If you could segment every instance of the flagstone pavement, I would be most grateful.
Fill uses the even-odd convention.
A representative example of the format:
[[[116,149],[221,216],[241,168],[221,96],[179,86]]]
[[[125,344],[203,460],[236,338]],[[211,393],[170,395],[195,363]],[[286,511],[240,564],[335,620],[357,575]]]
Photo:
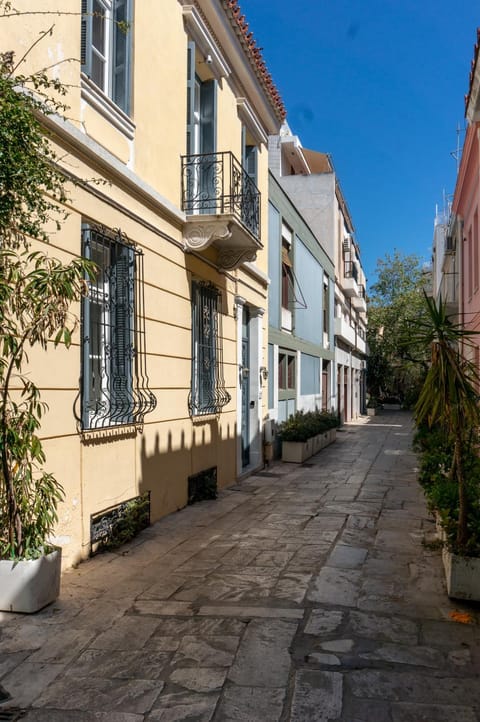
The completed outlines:
[[[308,722],[478,722],[480,714],[480,606],[447,599],[440,554],[424,541],[433,539],[433,527],[416,480],[416,458],[411,449],[411,418],[406,412],[387,412],[342,427],[335,443],[302,465],[278,463],[220,493],[217,500],[199,503],[161,520],[117,552],[99,555],[63,575],[61,599],[35,616],[0,614],[0,687],[11,696],[0,705],[0,719],[32,722],[171,722],[183,719],[198,722]],[[459,623],[450,616],[456,611],[470,615],[470,623]]]

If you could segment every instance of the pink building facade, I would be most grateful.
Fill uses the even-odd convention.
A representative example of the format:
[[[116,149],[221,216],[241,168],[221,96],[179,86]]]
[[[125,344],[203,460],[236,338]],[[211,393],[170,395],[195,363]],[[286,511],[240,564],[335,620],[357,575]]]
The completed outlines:
[[[480,184],[480,27],[477,31],[477,38],[470,76],[469,92],[466,97],[466,116],[468,124],[455,191],[452,211],[455,219],[454,228],[454,240],[458,267],[460,271],[459,296],[459,317],[466,329],[480,332],[480,249],[479,244]],[[472,359],[480,367],[480,335],[471,351]]]

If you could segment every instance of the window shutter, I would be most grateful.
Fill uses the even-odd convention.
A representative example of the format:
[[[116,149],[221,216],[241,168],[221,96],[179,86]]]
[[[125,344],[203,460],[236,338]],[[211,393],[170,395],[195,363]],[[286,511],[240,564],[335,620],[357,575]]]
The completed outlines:
[[[216,149],[216,80],[210,80],[201,83],[200,106],[200,152],[202,156],[200,163],[200,196],[202,200],[200,209],[201,213],[214,213],[218,212],[217,206],[218,198],[217,160],[214,156]]]
[[[192,415],[212,414],[217,413],[230,401],[230,394],[226,391],[222,371],[222,357],[220,343],[219,292],[215,287],[207,283],[199,281],[192,283],[192,368],[191,391],[189,397],[189,408]]]
[[[132,10],[133,0],[115,0],[113,16],[113,46],[112,69],[112,99],[125,113],[130,114],[131,98],[131,52],[133,40],[133,28],[132,24],[133,16]]]
[[[245,169],[247,173],[252,180],[256,185],[257,181],[257,146],[247,145],[245,148]]]
[[[90,76],[91,72],[91,44],[92,12],[92,0],[82,0],[81,11],[81,50],[80,54],[81,58],[81,70],[85,73]]]
[[[200,110],[201,134],[201,153],[204,154],[216,153],[216,80],[209,80],[202,83],[201,88],[201,106]]]
[[[119,423],[130,423],[133,419],[132,370],[133,348],[134,274],[135,263],[133,250],[127,246],[118,244],[115,247],[115,257],[112,261],[111,276],[111,296],[110,311],[112,319],[111,358],[111,409],[113,421]]]
[[[88,280],[89,294],[82,299],[82,334],[81,413],[76,417],[84,429],[92,429],[132,423],[143,423],[144,416],[156,407],[156,398],[149,388],[149,381],[146,367],[145,314],[143,282],[143,255],[119,230],[117,234],[103,228],[82,224],[82,254],[97,263],[98,269],[95,280]]]
[[[194,139],[194,117],[195,94],[195,44],[193,41],[189,41],[187,51],[187,117],[186,121],[187,127],[187,132],[186,149],[187,155],[191,155],[194,151],[193,147]]]

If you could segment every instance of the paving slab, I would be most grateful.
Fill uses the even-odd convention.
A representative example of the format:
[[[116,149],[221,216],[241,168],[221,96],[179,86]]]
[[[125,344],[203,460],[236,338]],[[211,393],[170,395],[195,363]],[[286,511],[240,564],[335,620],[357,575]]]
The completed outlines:
[[[275,689],[267,689],[263,687],[249,686],[240,686],[229,684],[222,697],[214,720],[220,722],[268,722],[277,722],[281,721],[286,693],[285,688]]]
[[[296,622],[281,620],[253,620],[249,625],[243,637],[235,660],[229,672],[228,677],[233,683],[244,686],[273,687],[286,687],[290,673],[291,661],[289,651],[290,646],[298,626]]]
[[[290,718],[294,722],[328,722],[339,719],[342,708],[343,678],[341,674],[334,672],[300,670],[295,674],[294,688]]]
[[[446,595],[440,554],[421,544],[432,535],[433,526],[416,479],[416,459],[411,450],[412,420],[406,412],[383,412],[375,417],[345,425],[337,435],[337,442],[302,465],[276,463],[219,494],[217,501],[202,502],[155,523],[119,552],[99,555],[63,575],[61,599],[35,616],[0,614],[0,685],[11,697],[0,704],[0,712],[15,710],[28,722],[172,722],[191,719],[200,722],[424,722],[471,722],[480,720],[480,618],[478,605],[450,601]],[[470,624],[455,622],[454,611],[468,612]]]

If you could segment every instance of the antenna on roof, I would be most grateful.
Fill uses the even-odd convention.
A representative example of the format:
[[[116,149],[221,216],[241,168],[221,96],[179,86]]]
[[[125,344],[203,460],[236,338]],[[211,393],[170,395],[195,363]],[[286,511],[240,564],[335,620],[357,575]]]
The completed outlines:
[[[456,150],[449,152],[456,162],[456,171],[458,175],[461,157],[460,140],[460,134],[465,130],[460,127],[460,123],[457,123],[457,127],[456,131],[457,139]]]

